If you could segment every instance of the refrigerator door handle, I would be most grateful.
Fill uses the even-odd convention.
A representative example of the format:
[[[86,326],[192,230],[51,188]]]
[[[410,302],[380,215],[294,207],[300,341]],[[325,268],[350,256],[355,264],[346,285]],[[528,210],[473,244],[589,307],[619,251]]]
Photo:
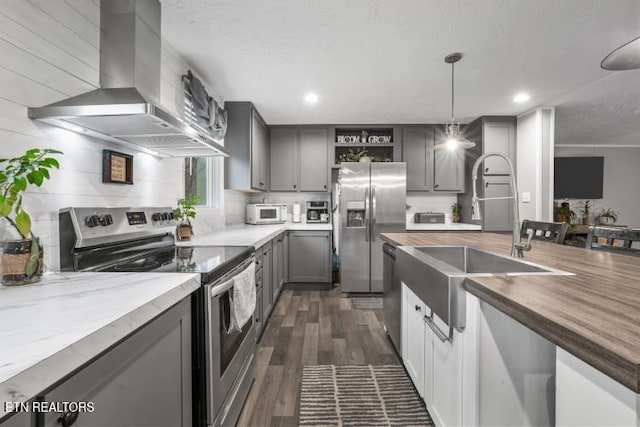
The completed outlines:
[[[372,221],[371,230],[371,240],[375,242],[376,228],[375,230],[376,224],[376,203],[375,186],[372,185],[371,190],[371,223]]]
[[[370,228],[369,227],[369,218],[368,214],[369,208],[369,188],[365,189],[365,197],[364,201],[365,207],[364,212],[365,234],[365,241],[369,241]]]

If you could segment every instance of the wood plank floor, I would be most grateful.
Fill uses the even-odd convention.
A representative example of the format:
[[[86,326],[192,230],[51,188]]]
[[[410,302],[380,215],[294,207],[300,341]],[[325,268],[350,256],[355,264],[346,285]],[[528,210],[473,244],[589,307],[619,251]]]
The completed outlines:
[[[384,332],[382,324],[382,310],[352,308],[352,298],[342,298],[338,287],[330,291],[299,291],[283,290],[269,321],[257,346],[257,363],[256,378],[239,419],[238,426],[297,426],[297,409],[302,370],[303,365],[359,365],[370,364],[375,365],[396,364],[400,362]]]

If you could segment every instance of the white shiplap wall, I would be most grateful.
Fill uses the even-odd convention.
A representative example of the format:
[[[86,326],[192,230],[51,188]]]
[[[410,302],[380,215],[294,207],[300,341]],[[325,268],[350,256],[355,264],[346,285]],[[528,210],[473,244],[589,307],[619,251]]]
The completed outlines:
[[[58,230],[58,209],[69,206],[173,206],[176,200],[183,195],[183,159],[162,159],[29,120],[27,114],[27,106],[40,106],[89,91],[99,86],[99,71],[100,19],[99,0],[2,0],[0,10],[0,157],[16,156],[33,147],[48,147],[63,151],[60,170],[53,172],[52,179],[39,189],[31,189],[25,197],[25,207],[32,215],[35,233],[43,238],[45,246],[45,261],[50,268],[56,269],[59,263]],[[180,77],[189,67],[163,40],[161,98],[163,106],[177,112],[182,105]],[[134,154],[134,185],[102,184],[101,179],[101,158],[103,148]],[[3,223],[0,240],[10,232]],[[225,215],[223,210],[215,214]]]

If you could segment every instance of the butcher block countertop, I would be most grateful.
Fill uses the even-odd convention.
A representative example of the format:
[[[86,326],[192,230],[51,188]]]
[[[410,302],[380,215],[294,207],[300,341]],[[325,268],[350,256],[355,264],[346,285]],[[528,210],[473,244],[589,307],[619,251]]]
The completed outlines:
[[[535,332],[621,383],[635,392],[640,394],[640,258],[565,246],[544,242],[532,241],[533,250],[525,253],[525,260],[575,274],[575,276],[541,276],[477,277],[466,279],[464,285],[467,291],[518,321]],[[382,235],[385,241],[395,246],[466,246],[505,255],[510,253],[511,235],[477,233],[390,233]]]

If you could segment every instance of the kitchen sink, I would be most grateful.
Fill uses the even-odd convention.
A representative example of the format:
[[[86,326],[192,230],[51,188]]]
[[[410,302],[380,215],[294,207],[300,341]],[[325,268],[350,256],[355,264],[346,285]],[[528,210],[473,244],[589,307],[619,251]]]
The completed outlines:
[[[451,328],[461,328],[465,327],[466,292],[462,286],[465,279],[472,277],[539,275],[573,275],[570,273],[514,258],[463,246],[400,246],[396,252],[395,268],[400,279],[442,320]]]

